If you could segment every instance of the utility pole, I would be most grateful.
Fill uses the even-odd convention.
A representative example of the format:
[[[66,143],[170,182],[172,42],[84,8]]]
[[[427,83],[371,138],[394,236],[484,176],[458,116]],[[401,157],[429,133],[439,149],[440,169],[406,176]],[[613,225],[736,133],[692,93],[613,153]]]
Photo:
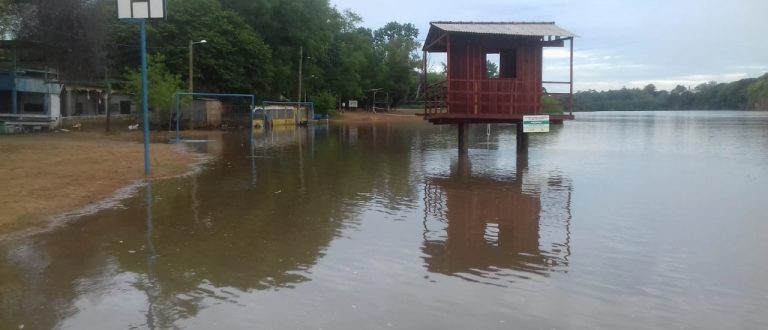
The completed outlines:
[[[299,103],[301,102],[302,88],[302,80],[303,60],[303,47],[304,46],[300,47],[299,67],[298,82],[298,93],[297,102]]]
[[[106,93],[105,98],[106,124],[106,132],[109,133],[111,128],[111,113],[109,105],[110,96],[111,92],[111,84],[109,80],[109,66],[108,61],[105,67],[105,73]]]
[[[194,59],[193,46],[196,44],[204,44],[208,42],[206,40],[202,40],[195,42],[193,40],[189,40],[188,50],[189,74],[189,93],[194,94],[194,69],[193,71]],[[190,112],[189,125],[190,131],[193,127],[193,121],[194,95],[191,95],[192,101],[190,104]]]

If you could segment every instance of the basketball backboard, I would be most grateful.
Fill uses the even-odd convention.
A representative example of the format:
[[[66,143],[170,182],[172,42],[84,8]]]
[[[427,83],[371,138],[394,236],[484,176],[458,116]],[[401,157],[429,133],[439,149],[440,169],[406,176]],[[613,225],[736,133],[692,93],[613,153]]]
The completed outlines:
[[[166,18],[166,0],[117,0],[117,11],[119,19],[138,19],[161,18]]]

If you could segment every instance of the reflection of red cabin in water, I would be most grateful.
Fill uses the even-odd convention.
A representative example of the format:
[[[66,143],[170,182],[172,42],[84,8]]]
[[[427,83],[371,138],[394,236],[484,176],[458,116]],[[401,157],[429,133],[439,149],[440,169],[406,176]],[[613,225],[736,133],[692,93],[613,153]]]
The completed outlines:
[[[518,157],[516,178],[490,177],[480,174],[473,175],[467,157],[459,157],[459,163],[449,177],[434,177],[425,179],[424,198],[425,207],[423,253],[426,266],[428,271],[504,286],[502,279],[511,274],[524,278],[531,274],[547,275],[554,272],[567,272],[571,253],[570,234],[572,185],[566,177],[554,176],[525,178],[527,163],[527,158]]]
[[[551,23],[489,23],[467,22],[432,22],[424,48],[424,72],[427,72],[427,53],[447,53],[447,81],[428,86],[425,93],[425,119],[436,124],[488,123],[496,122],[519,123],[525,115],[542,115],[542,96],[545,92],[544,86],[568,86],[568,93],[550,93],[552,102],[558,101],[561,108],[568,108],[568,112],[551,115],[553,121],[572,119],[573,97],[573,39],[575,35]],[[547,82],[542,79],[543,47],[564,47],[566,40],[570,41],[571,59],[570,82]],[[488,77],[487,64],[488,54],[499,54],[499,77]]]

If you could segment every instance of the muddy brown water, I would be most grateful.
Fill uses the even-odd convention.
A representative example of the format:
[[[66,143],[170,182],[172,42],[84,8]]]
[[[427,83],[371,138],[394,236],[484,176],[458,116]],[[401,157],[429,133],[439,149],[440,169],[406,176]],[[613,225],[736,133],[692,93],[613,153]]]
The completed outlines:
[[[115,207],[74,219],[47,231],[0,239],[0,329],[244,329],[767,329],[768,317],[768,114],[735,112],[579,113],[578,120],[531,138],[527,156],[516,155],[514,126],[472,126],[469,158],[457,157],[455,129],[418,123],[342,125],[256,134],[252,148],[248,134],[217,135],[215,140],[190,142],[190,147],[216,156],[198,175],[152,183]]]

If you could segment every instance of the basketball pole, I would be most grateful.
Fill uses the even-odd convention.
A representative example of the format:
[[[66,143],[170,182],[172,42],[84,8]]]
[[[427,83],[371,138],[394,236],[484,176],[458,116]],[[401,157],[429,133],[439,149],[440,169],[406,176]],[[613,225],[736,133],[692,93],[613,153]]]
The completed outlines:
[[[149,125],[148,102],[148,84],[146,44],[146,20],[142,19],[140,22],[141,61],[142,81],[142,101],[144,125],[144,160],[145,176],[149,177],[151,174],[150,153],[149,138]]]

